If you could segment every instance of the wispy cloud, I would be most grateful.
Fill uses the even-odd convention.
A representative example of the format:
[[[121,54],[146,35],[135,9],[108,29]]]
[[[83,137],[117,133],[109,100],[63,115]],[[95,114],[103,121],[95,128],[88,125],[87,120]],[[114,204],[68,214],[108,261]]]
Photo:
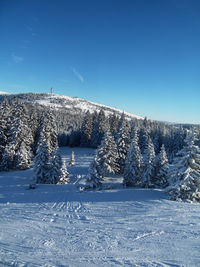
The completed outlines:
[[[83,83],[84,82],[84,78],[83,77],[75,68],[71,68],[72,70],[72,71],[77,78]]]
[[[37,36],[38,35],[34,32],[33,27],[27,26],[27,30],[30,32],[33,37]]]
[[[20,63],[20,62],[24,61],[24,58],[19,56],[17,56],[14,54],[11,55],[13,61],[16,63]]]

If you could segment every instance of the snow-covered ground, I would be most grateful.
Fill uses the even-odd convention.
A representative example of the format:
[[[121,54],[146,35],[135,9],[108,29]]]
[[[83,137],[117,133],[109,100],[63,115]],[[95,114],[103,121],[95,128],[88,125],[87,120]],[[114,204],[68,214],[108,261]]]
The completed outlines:
[[[0,172],[0,266],[88,266],[200,266],[200,205],[196,204],[172,202],[168,200],[163,191],[159,190],[135,189],[125,189],[120,186],[121,177],[109,177],[109,183],[113,182],[114,189],[94,192],[78,192],[77,183],[82,180],[87,172],[88,166],[94,152],[92,149],[74,148],[76,165],[68,168],[73,184],[69,185],[40,185],[34,190],[26,190],[32,175],[32,170],[9,172]],[[62,156],[69,161],[72,148],[61,148]]]
[[[123,111],[119,109],[101,104],[96,103],[89,101],[76,97],[72,97],[61,95],[55,94],[51,95],[46,94],[48,95],[40,95],[41,99],[33,101],[34,102],[40,104],[40,105],[49,106],[56,109],[59,108],[76,108],[81,110],[85,112],[89,110],[92,114],[95,110],[99,112],[103,107],[104,113],[105,111],[106,116],[112,115],[114,111],[115,112],[119,115],[120,115],[124,112],[125,116],[129,119],[144,119],[143,117],[127,112]]]

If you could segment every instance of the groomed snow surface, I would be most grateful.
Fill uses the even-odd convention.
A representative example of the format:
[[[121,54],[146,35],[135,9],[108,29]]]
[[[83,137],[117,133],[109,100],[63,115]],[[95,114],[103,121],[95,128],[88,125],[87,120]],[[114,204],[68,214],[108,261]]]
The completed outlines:
[[[27,190],[33,172],[31,170],[0,173],[0,266],[46,266],[152,266],[200,266],[200,204],[195,204],[174,202],[168,200],[163,191],[159,190],[137,189],[132,188],[128,189],[121,187],[122,177],[107,177],[107,185],[114,189],[99,191],[79,192],[77,185],[83,181],[88,169],[94,150],[81,148],[74,148],[76,165],[68,168],[73,184],[67,185],[40,185],[34,190]],[[72,148],[61,148],[62,157],[69,161]]]

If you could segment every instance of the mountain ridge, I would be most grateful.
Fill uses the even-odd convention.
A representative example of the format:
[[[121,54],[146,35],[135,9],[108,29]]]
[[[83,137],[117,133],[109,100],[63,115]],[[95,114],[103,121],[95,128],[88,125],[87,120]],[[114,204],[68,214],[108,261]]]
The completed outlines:
[[[128,119],[139,119],[143,120],[144,118],[141,116],[121,110],[116,108],[86,100],[78,97],[73,97],[62,95],[57,94],[39,93],[19,93],[21,94],[16,94],[0,95],[1,98],[14,98],[16,97],[21,100],[25,102],[30,102],[34,104],[38,104],[43,106],[47,106],[56,109],[73,109],[84,113],[88,111],[89,110],[92,114],[96,111],[99,112],[102,108],[107,116],[115,113],[120,116],[123,112],[127,118]]]

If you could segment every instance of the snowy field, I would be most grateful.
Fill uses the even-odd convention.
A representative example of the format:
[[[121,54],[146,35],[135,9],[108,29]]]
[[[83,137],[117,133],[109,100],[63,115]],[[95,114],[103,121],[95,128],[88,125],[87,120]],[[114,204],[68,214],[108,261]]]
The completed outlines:
[[[123,189],[119,182],[123,179],[113,177],[107,178],[107,182],[112,183],[113,189],[109,190],[93,192],[79,192],[77,188],[78,183],[82,181],[87,172],[94,150],[88,149],[74,148],[76,165],[68,168],[73,184],[69,185],[40,185],[34,190],[26,190],[33,174],[32,170],[9,172],[0,172],[0,266],[29,266],[33,267],[40,266],[148,266],[200,266],[200,204],[181,203],[169,201],[161,190],[139,189]],[[62,157],[69,161],[72,148],[61,148]]]

